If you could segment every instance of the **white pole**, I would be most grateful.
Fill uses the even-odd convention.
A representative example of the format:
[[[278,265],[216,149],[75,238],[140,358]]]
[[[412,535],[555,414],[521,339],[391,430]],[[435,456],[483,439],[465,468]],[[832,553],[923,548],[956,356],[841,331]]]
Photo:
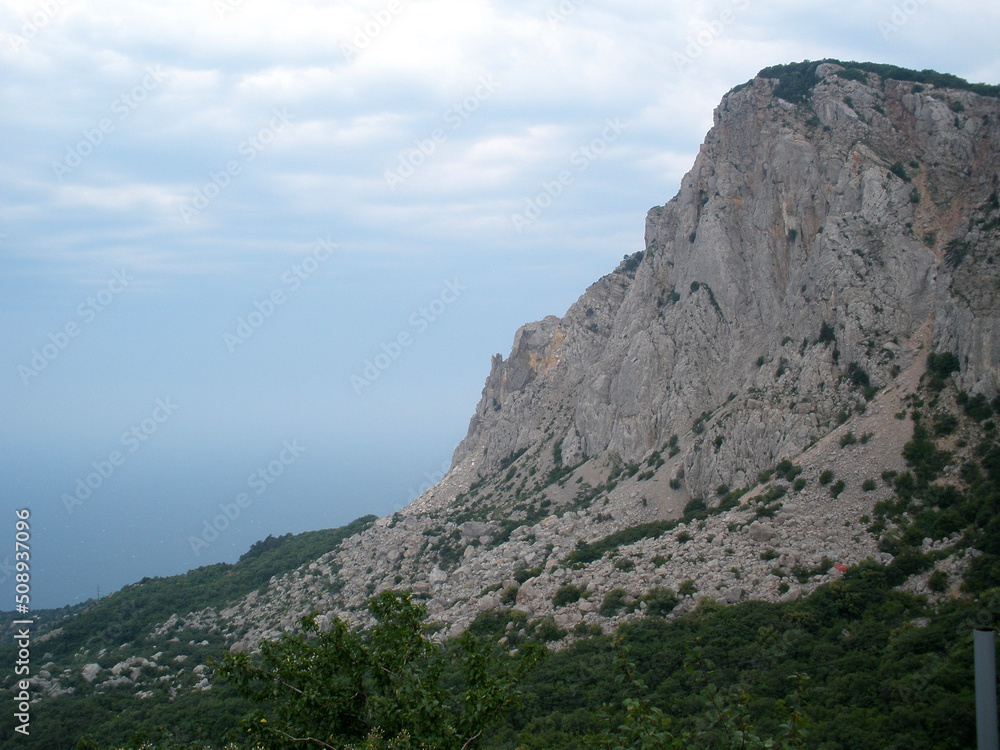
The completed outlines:
[[[998,725],[995,656],[995,632],[991,629],[975,629],[974,635],[975,680],[976,696],[977,736],[978,750],[1000,750],[998,742]]]

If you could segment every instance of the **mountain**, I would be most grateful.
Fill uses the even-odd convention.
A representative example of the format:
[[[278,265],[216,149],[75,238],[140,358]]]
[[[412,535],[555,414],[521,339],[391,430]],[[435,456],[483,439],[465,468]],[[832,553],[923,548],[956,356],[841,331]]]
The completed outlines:
[[[523,615],[519,631],[544,621],[556,646],[655,612],[675,617],[694,610],[703,597],[727,606],[750,600],[794,602],[868,558],[885,567],[898,587],[938,599],[1000,585],[1000,551],[977,477],[1000,475],[992,413],[1000,408],[1000,199],[1000,88],[885,65],[824,61],[775,66],[725,95],[699,154],[674,198],[647,213],[644,250],[627,256],[564,314],[521,327],[506,358],[496,354],[479,403],[446,477],[403,510],[344,531],[322,553],[240,588],[217,588],[170,613],[138,607],[124,647],[107,628],[98,634],[73,625],[84,617],[112,622],[139,595],[140,583],[52,624],[43,638],[49,653],[35,687],[52,697],[127,689],[144,696],[211,690],[202,654],[254,650],[259,642],[295,629],[298,618],[316,609],[321,625],[335,616],[363,623],[367,598],[386,588],[408,588],[424,600],[443,637],[457,635],[484,614],[509,607]],[[946,507],[940,487],[949,482],[966,494]]]
[[[932,348],[956,353],[962,363],[959,384],[966,390],[996,397],[1000,352],[991,338],[997,329],[995,236],[988,224],[998,171],[996,99],[961,90],[926,87],[831,63],[804,65],[809,97],[788,85],[800,68],[776,69],[729,93],[715,112],[715,123],[676,198],[647,214],[644,252],[590,288],[562,319],[551,317],[520,329],[508,360],[496,358],[467,437],[454,455],[457,466],[474,460],[480,477],[493,470],[514,451],[534,446],[547,428],[569,462],[611,451],[626,461],[637,461],[675,435],[684,435],[703,412],[706,435],[685,441],[684,484],[696,495],[720,484],[743,485],[763,468],[796,456],[837,425],[838,413],[864,402],[864,391],[844,375],[852,364],[876,388],[891,384],[894,372],[914,361],[906,343],[927,325]],[[725,439],[715,451],[704,448],[717,434]]]

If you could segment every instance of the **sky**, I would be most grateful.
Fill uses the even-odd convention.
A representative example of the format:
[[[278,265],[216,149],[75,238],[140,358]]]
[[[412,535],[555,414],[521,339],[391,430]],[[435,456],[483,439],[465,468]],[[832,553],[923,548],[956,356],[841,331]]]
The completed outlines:
[[[1000,7],[993,2],[914,0],[883,2],[522,0],[0,0],[0,413],[0,610],[14,609],[16,510],[29,511],[30,608],[58,607],[108,593],[145,576],[163,576],[238,557],[264,536],[339,526],[364,514],[391,514],[440,477],[465,433],[495,353],[507,354],[518,326],[567,309],[588,286],[642,246],[646,211],[671,199],[694,160],[722,94],[768,65],[829,57],[936,69],[979,82],[1000,83]]]

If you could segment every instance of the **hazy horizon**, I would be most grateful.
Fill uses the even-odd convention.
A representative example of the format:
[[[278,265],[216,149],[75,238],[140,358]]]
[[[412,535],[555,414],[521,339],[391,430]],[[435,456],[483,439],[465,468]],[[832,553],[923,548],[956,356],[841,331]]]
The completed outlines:
[[[1000,54],[994,40],[1000,9],[990,3],[845,3],[819,7],[734,0],[690,4],[423,0],[300,2],[285,6],[238,0],[177,4],[5,0],[0,51],[4,133],[0,242],[4,260],[0,301],[0,447],[3,457],[0,547],[13,548],[15,508],[31,509],[32,608],[60,607],[139,580],[238,558],[255,541],[273,535],[340,526],[364,514],[391,514],[443,470],[467,428],[495,353],[507,355],[518,326],[564,310],[626,255],[642,250],[645,212],[671,199],[694,160],[722,94],[768,65],[829,57],[935,69],[979,82],[1000,83]],[[0,610],[13,608],[13,580],[0,551]],[[222,513],[217,538],[205,529]]]

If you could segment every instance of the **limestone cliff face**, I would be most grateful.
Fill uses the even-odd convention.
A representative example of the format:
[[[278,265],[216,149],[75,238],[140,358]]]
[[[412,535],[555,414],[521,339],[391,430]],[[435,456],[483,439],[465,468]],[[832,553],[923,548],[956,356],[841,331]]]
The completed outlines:
[[[507,360],[497,354],[467,436],[455,452],[454,465],[473,459],[482,475],[516,451],[545,439],[558,442],[567,463],[608,451],[634,461],[678,434],[684,453],[683,480],[694,494],[723,482],[739,486],[758,469],[796,455],[865,403],[865,388],[884,386],[913,359],[912,336],[925,325],[932,330],[932,350],[955,352],[961,361],[960,386],[993,398],[1000,384],[1000,347],[997,184],[1000,171],[1000,100],[970,92],[881,78],[828,63],[815,68],[816,83],[803,101],[793,104],[775,93],[779,80],[759,77],[727,94],[715,112],[715,122],[676,197],[647,214],[645,248],[587,290],[562,319],[550,317],[519,329]]]

